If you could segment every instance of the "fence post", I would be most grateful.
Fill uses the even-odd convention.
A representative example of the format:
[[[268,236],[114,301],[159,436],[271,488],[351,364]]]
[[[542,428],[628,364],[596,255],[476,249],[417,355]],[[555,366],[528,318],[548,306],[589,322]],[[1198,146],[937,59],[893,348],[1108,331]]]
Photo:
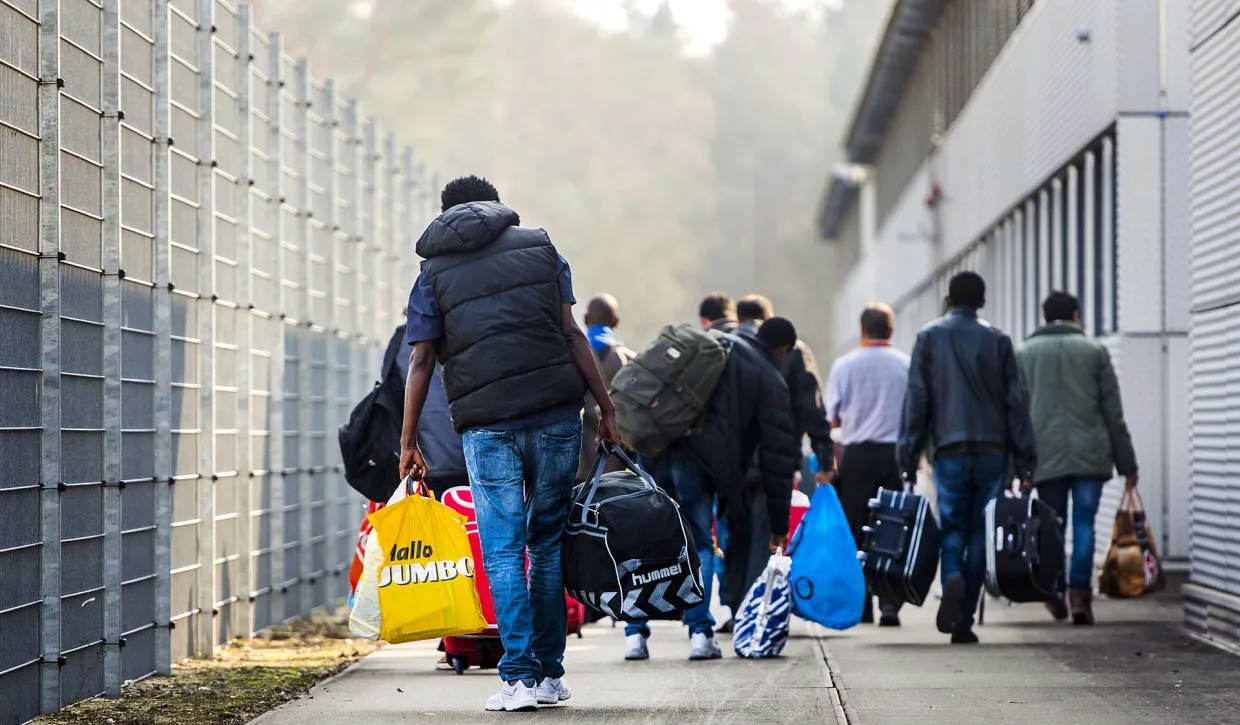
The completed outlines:
[[[43,559],[41,586],[43,601],[43,666],[41,688],[42,712],[50,713],[60,709],[61,618],[60,517],[61,464],[60,349],[60,67],[59,0],[39,0],[40,35],[39,52],[39,216],[40,220],[39,265],[41,325],[41,460]]]
[[[254,58],[251,28],[251,5],[243,4],[238,7],[237,24],[237,67],[235,92],[239,100],[237,116],[237,169],[230,170],[238,176],[235,191],[237,207],[237,250],[238,276],[236,293],[241,321],[236,332],[238,344],[237,361],[237,399],[236,468],[237,523],[234,544],[238,558],[236,581],[231,586],[238,597],[232,622],[235,635],[245,636],[254,632],[252,551],[255,547],[252,532],[252,513],[254,506],[252,491],[254,465],[251,443],[252,426],[251,421],[252,369],[251,330],[255,320],[252,266],[251,187],[254,178],[252,153],[250,88]]]
[[[170,78],[169,0],[155,0],[153,25],[154,155],[153,179],[154,183],[154,253],[154,309],[155,357],[154,361],[155,401],[171,401],[171,344],[170,197],[170,159],[171,129],[169,84]],[[168,404],[154,406],[155,439],[153,468],[155,479],[155,610],[156,674],[167,675],[171,672],[171,638],[173,625],[171,607],[171,540],[173,467],[172,461],[171,410]]]
[[[214,168],[216,164],[214,137],[214,73],[213,20],[214,0],[199,0],[196,20],[198,24],[199,116],[197,125],[198,141],[198,225],[196,241],[198,249],[198,349],[199,355],[198,490],[198,525],[197,626],[195,630],[194,655],[210,656],[214,649],[217,608],[214,583],[215,573],[214,496],[217,478],[214,465],[215,435],[214,406],[215,373],[214,366],[215,317],[214,230]]]
[[[297,467],[293,474],[298,490],[299,553],[298,574],[300,598],[297,613],[303,616],[308,615],[314,606],[313,587],[313,521],[313,470],[309,464],[313,453],[310,427],[313,401],[312,376],[313,319],[311,307],[310,220],[311,216],[309,183],[310,167],[309,142],[309,61],[302,58],[295,63],[293,92],[296,117],[293,123],[297,137],[298,156],[290,166],[296,174],[297,181],[291,202],[296,209],[296,223],[299,237],[296,253],[301,270],[300,281],[301,314],[297,322],[299,368],[298,373],[298,448]]]
[[[288,579],[285,562],[286,534],[285,530],[284,463],[285,426],[284,407],[285,402],[284,387],[287,326],[283,323],[287,310],[283,280],[287,277],[283,240],[283,196],[286,184],[282,178],[283,152],[281,95],[283,82],[282,57],[282,42],[279,34],[270,34],[268,67],[268,115],[270,126],[270,150],[269,169],[272,185],[268,192],[273,196],[268,202],[272,209],[275,268],[274,278],[276,310],[270,310],[276,320],[271,326],[277,333],[271,342],[271,409],[269,431],[270,466],[267,474],[270,478],[271,502],[271,623],[285,620],[285,597]]]
[[[119,0],[105,0],[103,8],[102,39],[102,117],[101,140],[103,169],[102,174],[102,259],[103,365],[104,385],[103,408],[103,487],[101,495],[103,511],[103,593],[104,685],[107,697],[120,697],[122,684],[121,640],[122,624],[122,543],[121,492],[122,470],[121,310],[120,134]]]

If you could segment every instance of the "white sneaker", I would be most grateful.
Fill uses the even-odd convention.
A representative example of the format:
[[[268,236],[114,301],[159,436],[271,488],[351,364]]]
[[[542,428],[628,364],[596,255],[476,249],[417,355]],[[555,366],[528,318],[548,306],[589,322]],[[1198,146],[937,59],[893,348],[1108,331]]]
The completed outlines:
[[[553,705],[567,700],[571,698],[571,692],[569,688],[562,678],[546,678],[536,687],[536,696],[538,705]]]
[[[649,658],[647,643],[647,638],[641,634],[633,634],[626,637],[627,648],[625,659],[630,661],[637,660],[645,660]]]
[[[503,684],[499,692],[489,698],[486,704],[486,711],[532,711],[537,709],[536,687],[525,685],[521,680]]]
[[[705,660],[722,658],[722,651],[713,638],[706,635],[705,633],[700,632],[691,635],[691,651],[689,657],[690,660]]]

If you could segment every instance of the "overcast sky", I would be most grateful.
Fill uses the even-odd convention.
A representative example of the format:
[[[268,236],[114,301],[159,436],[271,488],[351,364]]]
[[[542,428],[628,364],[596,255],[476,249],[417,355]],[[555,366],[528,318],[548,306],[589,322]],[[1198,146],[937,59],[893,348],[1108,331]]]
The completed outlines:
[[[674,16],[683,29],[689,53],[705,53],[726,36],[728,19],[727,0],[670,0]],[[574,7],[578,13],[614,30],[623,29],[626,19],[623,9],[623,0],[573,0]],[[791,7],[800,8],[837,5],[843,0],[778,0]],[[662,0],[638,0],[638,6],[648,12],[654,12]]]

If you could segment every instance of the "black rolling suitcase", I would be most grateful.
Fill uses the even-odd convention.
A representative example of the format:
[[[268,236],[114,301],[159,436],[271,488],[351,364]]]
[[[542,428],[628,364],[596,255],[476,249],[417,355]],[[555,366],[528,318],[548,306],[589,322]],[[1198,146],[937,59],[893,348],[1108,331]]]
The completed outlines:
[[[1045,602],[1060,598],[1059,581],[1064,563],[1064,545],[1059,529],[1059,519],[1049,505],[1027,494],[1017,495],[1006,493],[987,504],[985,517],[987,537],[986,556],[986,588],[991,595],[1005,598],[1013,602]]]
[[[897,599],[920,607],[925,600],[937,573],[941,543],[941,533],[928,501],[919,495],[882,489],[870,503],[871,515],[869,524],[863,527],[864,536],[858,557],[862,560],[864,573],[872,593],[882,598]]]

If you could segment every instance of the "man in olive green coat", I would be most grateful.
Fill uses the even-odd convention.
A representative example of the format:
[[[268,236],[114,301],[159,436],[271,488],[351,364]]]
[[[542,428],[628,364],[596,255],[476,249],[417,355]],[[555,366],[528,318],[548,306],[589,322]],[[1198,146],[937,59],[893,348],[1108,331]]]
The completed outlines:
[[[1067,521],[1069,495],[1072,501],[1073,550],[1067,570],[1067,588],[1075,624],[1092,624],[1092,582],[1094,546],[1094,525],[1103,486],[1117,470],[1131,490],[1137,485],[1137,460],[1124,418],[1118,380],[1106,347],[1082,331],[1078,299],[1066,292],[1052,292],[1042,304],[1046,325],[1031,335],[1018,355],[1018,363],[1029,392],[1030,408],[1038,453],[1035,481],[1040,499],[1052,507],[1063,522]],[[1068,605],[1061,600],[1046,604],[1057,620],[1069,617]]]

